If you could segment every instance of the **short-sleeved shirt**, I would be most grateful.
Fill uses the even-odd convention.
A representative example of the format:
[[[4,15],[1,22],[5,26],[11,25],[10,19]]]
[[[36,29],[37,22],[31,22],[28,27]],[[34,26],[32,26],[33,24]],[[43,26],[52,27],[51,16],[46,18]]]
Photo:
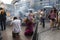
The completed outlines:
[[[19,33],[21,30],[21,20],[17,19],[13,21],[12,20],[13,30],[14,33]]]

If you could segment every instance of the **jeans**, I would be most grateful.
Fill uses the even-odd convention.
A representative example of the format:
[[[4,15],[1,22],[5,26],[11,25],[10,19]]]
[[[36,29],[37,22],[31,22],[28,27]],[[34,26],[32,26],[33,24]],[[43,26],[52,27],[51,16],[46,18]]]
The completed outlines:
[[[6,20],[2,20],[0,21],[1,29],[1,30],[5,30],[6,28]]]
[[[41,18],[41,22],[44,29],[45,27],[45,18]]]

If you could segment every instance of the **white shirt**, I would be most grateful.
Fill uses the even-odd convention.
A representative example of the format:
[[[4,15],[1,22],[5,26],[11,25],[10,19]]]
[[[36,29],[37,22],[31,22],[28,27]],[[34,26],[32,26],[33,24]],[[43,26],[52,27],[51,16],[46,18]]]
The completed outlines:
[[[40,12],[40,17],[45,17],[45,15],[43,11]]]
[[[17,19],[12,21],[13,29],[14,34],[15,33],[19,33],[21,30],[21,20]]]

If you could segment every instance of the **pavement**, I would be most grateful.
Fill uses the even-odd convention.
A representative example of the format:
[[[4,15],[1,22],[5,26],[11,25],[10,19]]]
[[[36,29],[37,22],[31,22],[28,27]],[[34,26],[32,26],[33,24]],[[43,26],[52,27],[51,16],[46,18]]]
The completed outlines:
[[[12,27],[10,26],[9,25],[5,31],[2,31],[2,34],[3,40],[31,40],[33,38],[29,37],[25,37],[24,34],[24,32],[26,27],[22,27],[21,29],[23,30],[20,32],[20,38],[13,39],[12,36]]]
[[[38,40],[60,40],[60,30],[54,29],[56,30],[51,30],[50,28],[50,24],[48,23],[44,23],[46,24],[44,29],[43,27],[42,29],[42,27],[39,23],[38,28]],[[23,30],[20,32],[20,38],[14,39],[12,37],[12,26],[7,26],[7,28],[4,32],[3,30],[2,33],[3,40],[32,40],[32,37],[28,37],[24,36],[24,32],[26,27],[24,25],[21,29]]]
[[[50,26],[49,23],[46,23],[45,28],[41,28],[43,27],[40,25],[37,27],[41,29],[38,29],[38,40],[60,40],[60,30],[55,29],[57,28],[51,29],[50,30]]]

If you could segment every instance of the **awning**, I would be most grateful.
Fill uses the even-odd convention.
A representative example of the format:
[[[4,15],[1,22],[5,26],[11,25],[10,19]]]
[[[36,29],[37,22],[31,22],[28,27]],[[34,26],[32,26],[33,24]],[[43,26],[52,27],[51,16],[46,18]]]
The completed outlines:
[[[42,8],[54,8],[51,6],[45,6]]]

